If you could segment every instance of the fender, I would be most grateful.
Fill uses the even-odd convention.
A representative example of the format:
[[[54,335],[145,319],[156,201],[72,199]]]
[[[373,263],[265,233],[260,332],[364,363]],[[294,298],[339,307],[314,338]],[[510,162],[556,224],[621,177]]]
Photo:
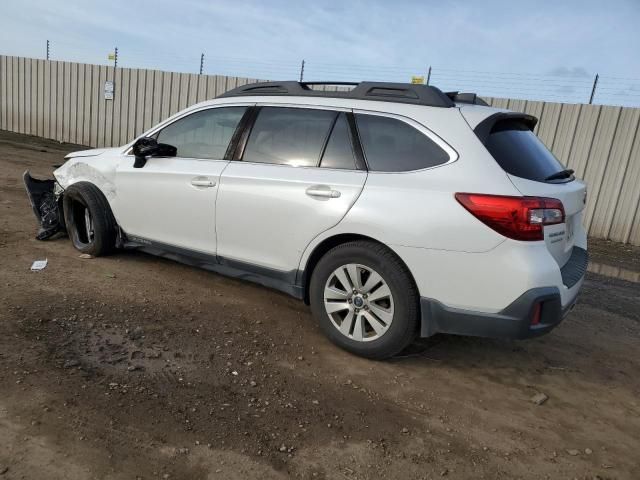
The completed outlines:
[[[22,177],[35,215],[40,225],[36,238],[40,240],[48,239],[60,231],[65,232],[65,223],[62,202],[65,190],[70,186],[78,182],[87,182],[95,186],[106,198],[110,206],[117,193],[115,186],[115,173],[118,157],[113,155],[104,155],[109,152],[120,154],[120,148],[87,150],[71,153],[65,157],[67,161],[53,172],[54,179],[42,180],[34,179],[27,170]]]
[[[115,162],[105,161],[99,156],[92,156],[90,157],[75,157],[71,158],[64,164],[53,172],[54,177],[63,189],[67,188],[71,185],[78,182],[83,181],[93,184],[100,190],[110,202],[117,194],[115,184]]]

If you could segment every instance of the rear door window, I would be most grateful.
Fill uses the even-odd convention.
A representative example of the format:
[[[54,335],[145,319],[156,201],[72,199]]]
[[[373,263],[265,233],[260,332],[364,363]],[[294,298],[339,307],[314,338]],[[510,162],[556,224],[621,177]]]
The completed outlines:
[[[388,117],[366,114],[356,114],[359,135],[369,169],[373,171],[392,172],[399,172],[423,169],[443,164],[449,161],[449,155],[445,151],[426,135],[404,121]]]
[[[490,153],[505,172],[515,176],[530,180],[542,182],[552,175],[565,169],[562,165],[543,143],[524,123],[516,121],[501,121],[494,126],[485,144]]]
[[[307,167],[317,167],[320,161],[321,153],[337,114],[335,111],[312,109],[280,107],[262,107],[251,131],[243,156],[243,161]]]
[[[320,164],[320,167],[338,169],[356,169],[355,157],[351,140],[351,134],[345,113],[340,113],[334,125]]]

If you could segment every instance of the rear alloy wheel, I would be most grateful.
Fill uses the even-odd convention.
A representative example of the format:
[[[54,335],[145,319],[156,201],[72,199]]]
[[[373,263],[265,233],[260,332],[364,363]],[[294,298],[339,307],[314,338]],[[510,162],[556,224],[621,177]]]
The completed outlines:
[[[394,307],[393,296],[386,282],[376,271],[364,265],[356,264],[349,264],[338,267],[329,277],[325,285],[324,296],[325,309],[334,326],[345,336],[356,341],[372,341],[380,338],[387,332],[393,321]]]
[[[385,246],[371,241],[355,241],[336,246],[322,257],[313,272],[309,290],[312,312],[324,332],[334,343],[355,354],[376,359],[388,358],[400,352],[412,342],[417,332],[419,312],[419,297],[412,278],[403,262]]]

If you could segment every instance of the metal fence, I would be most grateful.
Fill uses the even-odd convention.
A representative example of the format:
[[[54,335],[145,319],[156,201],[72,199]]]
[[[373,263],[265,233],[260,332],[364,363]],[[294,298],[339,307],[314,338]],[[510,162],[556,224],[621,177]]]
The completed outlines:
[[[154,70],[119,68],[78,63],[0,56],[0,129],[95,147],[106,147],[124,144],[160,121],[194,103],[211,98],[237,86],[256,81],[250,78],[168,72]],[[540,119],[536,130],[541,139],[565,165],[588,183],[588,198],[585,223],[591,236],[640,245],[640,140],[639,131],[640,109],[597,105],[556,103],[500,98],[486,98],[491,105],[529,113]],[[109,82],[113,82],[113,94],[109,93]]]
[[[237,86],[257,81],[253,79],[221,76],[210,76],[152,70],[119,68],[62,61],[50,61],[18,57],[0,56],[0,129],[95,147],[110,147],[124,144],[160,121],[192,104],[214,97]],[[105,99],[105,82],[113,82],[113,99]]]

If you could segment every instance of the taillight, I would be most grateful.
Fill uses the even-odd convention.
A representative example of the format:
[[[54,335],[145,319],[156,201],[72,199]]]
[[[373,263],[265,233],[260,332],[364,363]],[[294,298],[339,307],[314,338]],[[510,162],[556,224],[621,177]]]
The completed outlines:
[[[525,241],[544,240],[543,226],[564,223],[565,219],[564,209],[561,201],[557,199],[537,197],[520,197],[464,193],[456,193],[455,197],[468,211],[485,224],[499,233],[509,238]]]

